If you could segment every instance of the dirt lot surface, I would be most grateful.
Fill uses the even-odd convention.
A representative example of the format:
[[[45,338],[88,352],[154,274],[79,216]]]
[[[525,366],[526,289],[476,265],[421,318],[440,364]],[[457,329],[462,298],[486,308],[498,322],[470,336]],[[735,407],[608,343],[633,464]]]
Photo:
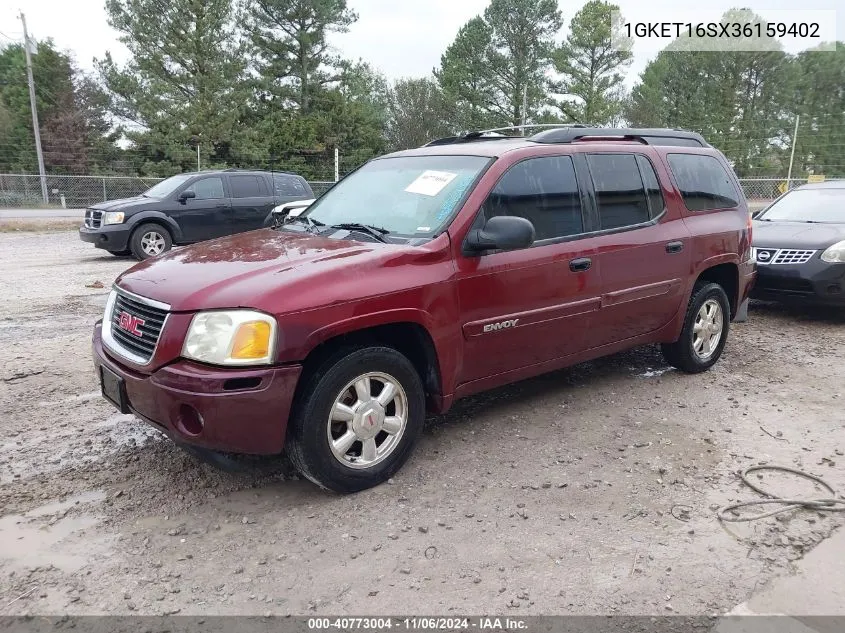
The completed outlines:
[[[90,334],[112,279],[133,262],[99,252],[70,233],[0,233],[0,613],[365,614],[554,614],[558,613],[705,614],[727,611],[779,576],[842,523],[845,517],[802,511],[777,519],[722,526],[713,511],[729,501],[757,497],[737,480],[737,470],[763,461],[796,466],[824,477],[837,489],[845,488],[845,424],[840,393],[845,382],[845,315],[753,305],[749,322],[734,325],[724,358],[710,373],[691,377],[668,369],[655,348],[639,349],[461,401],[450,414],[430,420],[415,455],[391,483],[354,496],[336,497],[292,476],[283,459],[245,461],[243,473],[223,474],[194,460],[133,417],[117,414],[99,395],[90,359]],[[764,484],[785,495],[818,494],[793,482],[766,477]]]

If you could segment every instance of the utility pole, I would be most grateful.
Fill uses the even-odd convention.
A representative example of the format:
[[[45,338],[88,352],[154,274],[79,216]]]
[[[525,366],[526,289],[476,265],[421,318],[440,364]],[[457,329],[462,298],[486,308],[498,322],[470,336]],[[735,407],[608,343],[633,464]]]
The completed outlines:
[[[792,139],[792,145],[787,178],[787,192],[790,188],[790,183],[795,151],[800,115],[796,115],[795,127]]]
[[[334,149],[334,178],[335,182],[339,182],[339,148],[336,146]]]
[[[24,47],[30,100],[34,135],[39,171],[43,201],[45,205],[49,203],[49,199],[40,135],[40,130],[38,118],[35,89],[35,85],[33,76],[30,49],[30,43],[26,25],[25,16],[22,11],[19,16],[22,23],[24,38]]]
[[[197,149],[197,172],[201,171],[201,162],[200,145],[198,141],[196,149]]]

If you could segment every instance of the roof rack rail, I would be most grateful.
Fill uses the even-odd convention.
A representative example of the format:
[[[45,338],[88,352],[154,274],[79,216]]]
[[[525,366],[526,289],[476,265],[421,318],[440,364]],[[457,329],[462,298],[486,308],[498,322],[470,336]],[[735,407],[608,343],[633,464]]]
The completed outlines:
[[[574,123],[548,123],[544,124],[534,124],[516,125],[489,129],[476,132],[471,132],[467,134],[481,134],[495,132],[500,132],[510,130],[520,130],[522,131],[529,128],[556,128],[554,129],[592,128],[597,126],[588,124]]]
[[[473,132],[436,139],[426,143],[423,147],[471,142],[480,141],[497,140],[513,138],[499,133]]]
[[[592,138],[601,139],[616,139],[634,141],[650,145],[700,147],[711,147],[700,134],[679,129],[659,128],[575,128],[555,129],[538,132],[527,140],[538,143],[557,144],[570,143]]]
[[[480,130],[464,132],[454,136],[445,137],[433,140],[423,146],[426,147],[440,145],[454,144],[468,142],[505,139],[522,138],[529,138],[521,136],[510,136],[500,132],[516,130],[522,131],[523,135],[526,129],[545,128],[566,128],[564,129],[594,127],[589,125],[577,123],[573,124],[565,124],[554,123],[550,124],[530,124],[509,126]]]

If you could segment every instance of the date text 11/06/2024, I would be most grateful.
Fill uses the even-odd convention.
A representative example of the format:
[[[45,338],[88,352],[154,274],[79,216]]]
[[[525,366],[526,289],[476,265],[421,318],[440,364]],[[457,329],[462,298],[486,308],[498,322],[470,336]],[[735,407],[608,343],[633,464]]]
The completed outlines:
[[[525,620],[506,617],[480,617],[476,618],[454,617],[405,617],[401,618],[369,617],[324,617],[322,618],[309,618],[307,624],[309,630],[371,630],[376,631],[396,629],[403,630],[433,630],[448,631],[487,630],[523,630],[528,628]]]
[[[773,22],[765,23],[732,23],[710,22],[706,23],[678,22],[625,22],[623,28],[626,37],[651,38],[663,38],[670,39],[684,36],[689,37],[724,39],[756,38],[767,37],[773,38],[784,37],[822,39],[819,23],[813,22],[777,23]]]

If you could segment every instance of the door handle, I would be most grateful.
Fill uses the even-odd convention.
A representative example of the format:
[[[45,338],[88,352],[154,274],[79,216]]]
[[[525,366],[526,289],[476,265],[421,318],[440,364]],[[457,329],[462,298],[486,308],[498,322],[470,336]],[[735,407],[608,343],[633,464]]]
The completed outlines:
[[[675,241],[666,244],[665,249],[666,247],[666,252],[672,254],[681,252],[683,250],[684,246],[683,242],[679,241]]]
[[[215,208],[223,209],[227,208],[228,205],[224,204],[218,204],[214,206],[216,207]]]
[[[571,272],[581,272],[586,271],[590,269],[592,264],[592,260],[586,256],[582,258],[578,258],[570,261],[569,265]]]

